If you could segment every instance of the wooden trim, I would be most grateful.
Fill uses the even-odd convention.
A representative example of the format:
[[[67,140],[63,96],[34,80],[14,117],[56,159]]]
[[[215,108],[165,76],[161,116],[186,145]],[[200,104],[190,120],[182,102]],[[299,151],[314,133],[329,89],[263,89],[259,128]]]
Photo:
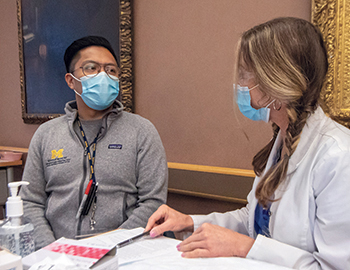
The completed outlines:
[[[168,162],[169,174],[169,180],[168,189],[169,193],[178,194],[193,197],[197,197],[234,203],[244,204],[248,203],[246,199],[252,187],[255,176],[254,171],[227,168],[177,163]]]
[[[4,146],[0,146],[0,151],[11,151],[15,152],[28,153],[28,148],[22,148],[14,147]]]
[[[188,164],[182,163],[168,162],[168,168],[172,169],[176,169],[194,171],[204,172],[222,174],[232,175],[248,177],[255,177],[255,174],[253,170],[240,169],[221,167],[208,166],[200,165]]]
[[[0,158],[0,167],[9,167],[18,166],[22,165],[22,160],[10,161],[2,161]]]
[[[171,193],[179,194],[184,195],[204,198],[216,200],[229,202],[236,203],[247,204],[247,200],[243,199],[236,198],[218,195],[204,193],[191,191],[178,189],[172,188],[168,188],[168,191]]]

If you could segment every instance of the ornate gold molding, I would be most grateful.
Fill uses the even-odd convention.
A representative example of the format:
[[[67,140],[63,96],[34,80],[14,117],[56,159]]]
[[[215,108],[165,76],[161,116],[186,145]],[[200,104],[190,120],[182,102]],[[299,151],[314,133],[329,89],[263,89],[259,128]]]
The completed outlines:
[[[121,84],[122,102],[124,106],[126,111],[133,112],[133,74],[132,51],[133,45],[132,26],[132,11],[131,0],[120,0],[120,27],[119,25],[120,32],[120,62],[122,73],[121,80]]]
[[[323,108],[327,114],[335,120],[349,128],[350,128],[350,51],[349,53],[350,45],[350,1],[346,0],[312,0],[312,22],[317,25],[323,34],[327,49],[329,65],[329,69],[324,87],[321,94],[321,99],[324,104]]]

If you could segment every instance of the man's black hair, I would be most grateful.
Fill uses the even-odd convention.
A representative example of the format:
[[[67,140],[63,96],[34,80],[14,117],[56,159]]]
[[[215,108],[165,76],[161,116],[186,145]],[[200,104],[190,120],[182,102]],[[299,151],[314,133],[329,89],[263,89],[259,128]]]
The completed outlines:
[[[64,60],[66,68],[67,73],[71,72],[70,70],[70,66],[72,61],[79,51],[87,47],[94,46],[100,46],[105,48],[110,51],[110,52],[113,56],[118,64],[119,64],[118,58],[116,56],[113,49],[108,40],[103,37],[97,36],[88,36],[84,37],[74,41],[66,50],[64,56]]]

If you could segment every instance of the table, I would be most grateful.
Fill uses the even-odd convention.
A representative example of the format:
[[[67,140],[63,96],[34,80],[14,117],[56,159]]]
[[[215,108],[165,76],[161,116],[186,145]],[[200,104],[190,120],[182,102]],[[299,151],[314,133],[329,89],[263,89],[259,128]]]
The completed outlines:
[[[116,249],[119,266],[118,270],[180,270],[206,270],[221,269],[258,270],[288,270],[288,268],[268,263],[249,259],[235,257],[205,258],[187,259],[181,257],[181,253],[175,247],[182,241],[162,236],[155,238],[151,238],[146,236],[128,245]],[[62,262],[62,254],[56,248],[63,244],[69,253],[69,245],[75,250],[84,250],[86,253],[86,247],[91,247],[102,248],[107,251],[114,247],[116,243],[124,241],[143,232],[144,229],[140,227],[131,230],[119,229],[97,235],[93,237],[80,240],[64,239],[63,238],[56,240],[55,248],[43,248],[23,258],[23,269],[27,269],[36,264],[36,270],[44,268],[48,270],[52,263],[57,264]],[[115,260],[115,256],[99,266],[110,269],[116,269]],[[70,254],[66,253],[67,259],[79,264],[83,263],[80,256],[73,253]],[[52,259],[50,263],[45,262],[41,266],[37,264],[48,258]],[[85,254],[95,254],[96,251],[90,250]],[[78,249],[74,248],[78,246],[82,247]]]
[[[22,160],[13,161],[9,161],[0,159],[0,169],[2,168],[6,168],[7,174],[8,183],[9,182],[13,182],[14,180],[14,176],[13,167],[17,166],[21,166],[22,164]]]
[[[220,258],[202,258],[190,259],[182,258],[180,253],[174,247],[174,251],[165,255],[121,265],[120,264],[118,270],[176,270],[180,269],[187,270],[211,270],[215,269],[226,270],[238,269],[241,270],[292,270],[288,268],[260,261],[253,260],[242,258],[234,257],[228,258],[224,257]]]

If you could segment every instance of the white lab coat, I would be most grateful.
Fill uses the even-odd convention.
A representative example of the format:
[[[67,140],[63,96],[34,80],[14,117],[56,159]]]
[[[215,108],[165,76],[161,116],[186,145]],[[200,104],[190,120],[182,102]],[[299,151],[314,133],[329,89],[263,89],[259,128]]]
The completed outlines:
[[[219,225],[247,235],[257,240],[246,257],[297,269],[350,269],[350,130],[333,121],[325,115],[320,107],[309,118],[302,132],[301,138],[296,150],[290,159],[285,184],[281,185],[275,193],[275,198],[281,198],[277,202],[273,202],[271,206],[270,228],[271,239],[260,235],[256,236],[254,229],[254,213],[257,203],[255,196],[256,187],[261,177],[256,177],[251,191],[248,196],[248,205],[240,210],[224,213],[213,213],[206,216],[191,216],[194,221],[194,230],[206,222]],[[271,167],[272,159],[281,141],[281,137],[279,133],[269,158],[267,168]]]

